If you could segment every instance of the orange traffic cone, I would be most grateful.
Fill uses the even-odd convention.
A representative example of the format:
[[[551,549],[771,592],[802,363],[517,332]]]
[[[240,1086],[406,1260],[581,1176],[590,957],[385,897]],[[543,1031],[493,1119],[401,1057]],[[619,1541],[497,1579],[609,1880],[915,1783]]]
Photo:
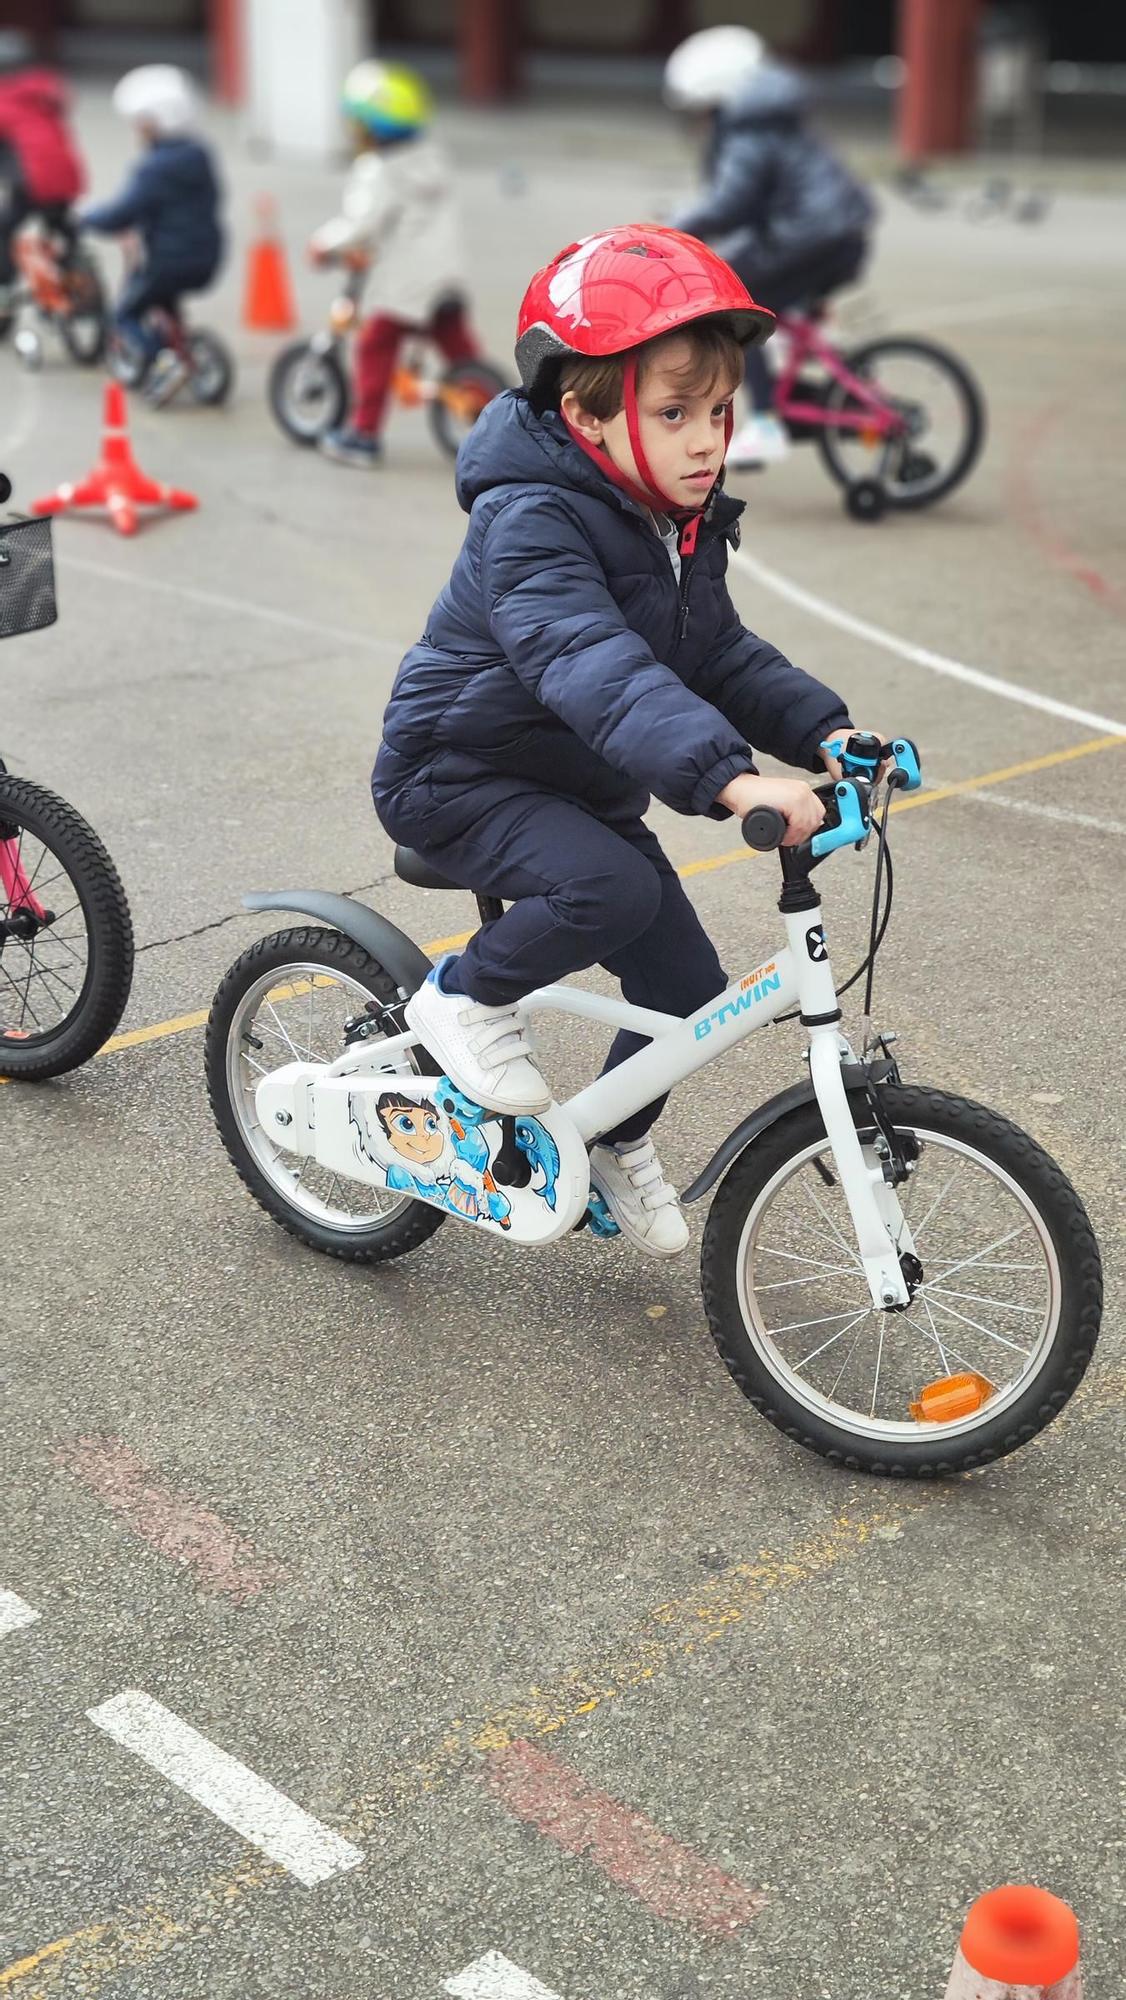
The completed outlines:
[[[199,506],[195,495],[148,478],[137,466],[129,443],[126,398],[122,385],[114,381],[107,384],[105,392],[102,456],[92,472],[83,481],[61,485],[53,494],[32,503],[32,513],[38,516],[58,514],[75,508],[105,507],[116,530],[123,535],[135,534],[138,524],[137,506],[153,506],[187,511]]]
[[[1082,2000],[1078,1923],[1070,1906],[1048,1892],[1032,1886],[1005,1885],[978,1898],[967,1917],[944,2000]]]
[[[296,318],[284,250],[276,231],[276,205],[270,196],[261,196],[256,203],[260,231],[249,251],[242,323],[248,328],[265,331],[288,331],[296,325]]]

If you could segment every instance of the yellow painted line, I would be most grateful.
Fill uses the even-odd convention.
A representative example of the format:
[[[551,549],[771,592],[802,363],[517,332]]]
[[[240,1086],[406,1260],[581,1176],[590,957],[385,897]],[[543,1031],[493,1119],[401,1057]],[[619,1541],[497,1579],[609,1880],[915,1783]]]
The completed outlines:
[[[976,791],[1111,749],[1126,749],[1126,737],[1106,735],[987,773],[893,801],[891,811],[895,813],[931,805],[960,794]],[[209,1010],[202,1009],[111,1037],[98,1052],[99,1056],[160,1040],[205,1026]],[[745,846],[683,865],[677,872],[682,880],[757,858],[754,852]],[[422,948],[429,956],[463,946],[475,932],[468,930],[428,941]],[[280,987],[272,997],[288,997],[286,990]],[[308,990],[302,985],[293,987],[293,992]]]
[[[61,1938],[11,1964],[0,1972],[0,1990],[10,1990],[18,1980],[22,1980],[46,1962],[82,1944],[92,1943],[104,1936],[109,1926],[103,1922],[76,1933]]]

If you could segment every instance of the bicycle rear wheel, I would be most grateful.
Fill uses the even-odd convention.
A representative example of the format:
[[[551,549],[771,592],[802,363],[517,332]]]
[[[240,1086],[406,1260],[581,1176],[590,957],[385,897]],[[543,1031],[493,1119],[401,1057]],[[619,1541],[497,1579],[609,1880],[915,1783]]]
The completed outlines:
[[[0,771],[0,1075],[34,1082],[67,1072],[92,1056],[118,1025],[129,997],[135,952],[128,902],[111,859],[89,825],[69,804],[38,785]]]
[[[965,367],[943,347],[922,340],[906,338],[875,339],[844,357],[851,372],[870,381],[883,400],[901,415],[904,427],[897,437],[824,425],[818,432],[817,443],[830,475],[848,489],[863,481],[879,481],[887,506],[905,510],[931,505],[947,495],[968,476],[981,451],[985,434],[985,409],[979,388]],[[825,393],[825,409],[830,412],[861,411],[861,406],[842,383],[833,379]]]
[[[1091,1358],[1101,1321],[1102,1283],[1098,1245],[1081,1202],[1062,1172],[1032,1139],[996,1112],[929,1088],[882,1087],[881,1102],[893,1127],[919,1149],[914,1174],[899,1192],[911,1246],[900,1254],[913,1299],[904,1311],[874,1308],[818,1108],[811,1103],[789,1113],[740,1156],[725,1178],[708,1217],[702,1253],[704,1300],[712,1332],[730,1374],[757,1409],[791,1438],[850,1470],[924,1478],[979,1466],[1012,1451],[1045,1427],[1071,1397]],[[852,1107],[868,1164],[878,1174],[880,1141],[865,1101]]]

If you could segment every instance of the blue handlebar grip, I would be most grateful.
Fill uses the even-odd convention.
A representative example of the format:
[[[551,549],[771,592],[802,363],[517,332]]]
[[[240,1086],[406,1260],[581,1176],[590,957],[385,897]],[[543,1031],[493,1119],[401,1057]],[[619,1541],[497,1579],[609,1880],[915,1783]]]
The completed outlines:
[[[920,762],[916,745],[909,739],[894,739],[890,746],[898,767],[905,775],[907,781],[903,789],[913,791],[920,789],[922,784]]]
[[[871,824],[865,812],[855,785],[844,779],[834,787],[840,818],[839,826],[823,830],[813,836],[810,845],[812,855],[819,859],[847,845],[863,846],[871,833]]]

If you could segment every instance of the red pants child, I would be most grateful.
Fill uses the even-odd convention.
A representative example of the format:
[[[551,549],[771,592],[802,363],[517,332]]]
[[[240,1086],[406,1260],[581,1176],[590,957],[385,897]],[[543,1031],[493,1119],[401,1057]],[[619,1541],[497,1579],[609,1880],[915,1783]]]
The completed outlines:
[[[453,299],[438,308],[427,323],[410,322],[385,314],[375,314],[364,323],[356,342],[354,354],[352,428],[366,437],[380,437],[397,356],[402,341],[408,336],[422,334],[435,343],[449,363],[480,359],[481,349],[471,329],[463,302]]]

